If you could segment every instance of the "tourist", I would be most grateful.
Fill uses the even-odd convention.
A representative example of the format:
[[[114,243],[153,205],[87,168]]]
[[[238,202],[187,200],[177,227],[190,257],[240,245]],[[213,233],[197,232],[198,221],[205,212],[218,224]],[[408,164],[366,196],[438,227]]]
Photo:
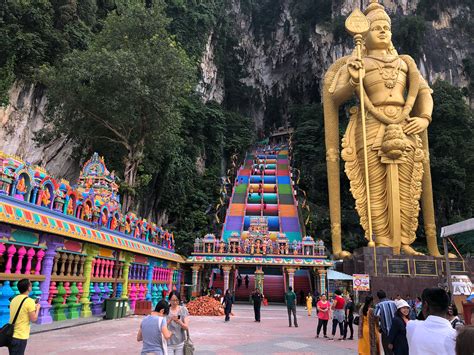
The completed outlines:
[[[418,318],[419,314],[421,313],[422,307],[422,302],[420,297],[416,297],[415,304],[414,306],[416,314],[416,318]]]
[[[448,319],[451,323],[452,327],[457,330],[463,327],[464,326],[464,322],[460,319],[458,315],[458,311],[456,305],[453,303],[449,306],[448,311]]]
[[[308,316],[311,316],[312,313],[313,299],[310,291],[308,294],[308,296],[306,296],[306,307],[308,312]]]
[[[150,315],[144,318],[141,323],[137,336],[137,341],[143,341],[143,345],[141,355],[153,354],[158,355],[167,354],[167,341],[171,338],[172,334],[167,327],[166,315],[167,316],[169,312],[169,305],[166,300],[162,299],[157,304],[154,311],[152,311]]]
[[[393,351],[394,355],[408,355],[409,351],[407,339],[406,334],[406,325],[410,320],[409,316],[410,314],[410,307],[408,303],[404,300],[399,300],[394,303],[396,303],[397,311],[395,316],[392,321],[392,325],[389,333],[388,340],[388,347]]]
[[[330,308],[330,304],[328,300],[327,299],[325,294],[322,294],[320,300],[316,303],[317,311],[318,322],[316,338],[318,338],[321,330],[321,328],[323,328],[323,332],[324,338],[328,338],[327,335],[327,325],[329,320]]]
[[[410,355],[450,355],[455,353],[455,346],[456,330],[453,329],[450,322],[446,318],[449,305],[449,297],[446,291],[440,288],[428,288],[423,291],[422,298],[422,312],[426,320],[423,321],[415,320],[408,322],[406,329],[407,333],[407,338],[410,351]]]
[[[247,274],[244,279],[246,288],[247,290],[249,286],[249,277]]]
[[[344,335],[343,339],[345,340],[347,336],[347,331],[349,327],[350,331],[350,335],[349,340],[353,340],[353,325],[355,306],[352,293],[347,298],[346,304],[344,309],[345,313],[344,328]]]
[[[225,293],[224,300],[223,298],[222,304],[224,304],[225,310],[224,308],[225,314],[225,320],[226,322],[230,320],[230,315],[232,308],[233,300],[232,293],[231,295],[230,290],[227,289]]]
[[[189,313],[186,307],[181,305],[181,299],[179,293],[175,291],[171,291],[169,295],[169,299],[170,305],[169,313],[167,317],[167,323],[168,329],[172,332],[172,336],[168,341],[168,353],[175,355],[184,355],[183,349],[186,338],[186,332],[189,328]]]
[[[474,354],[474,325],[470,325],[462,328],[459,332],[456,338],[456,355],[470,355]]]
[[[338,325],[339,325],[340,336],[339,340],[343,340],[344,331],[343,329],[344,315],[344,311],[345,301],[340,290],[336,290],[334,299],[332,304],[333,314],[332,336],[329,340],[334,340],[334,339]]]
[[[381,354],[380,348],[379,337],[379,333],[377,325],[378,321],[374,311],[372,308],[373,306],[373,297],[369,295],[365,299],[364,305],[360,314],[358,330],[359,339],[358,346],[358,353],[361,355],[377,355]]]
[[[296,315],[296,309],[297,297],[293,290],[291,286],[289,286],[288,291],[285,295],[285,301],[287,308],[289,324],[289,327],[292,327],[291,314],[293,314],[294,322],[295,327],[299,327],[298,326]]]
[[[261,318],[260,310],[263,297],[258,288],[256,288],[252,294],[252,298],[254,310],[255,322],[260,322]]]
[[[17,287],[20,294],[13,298],[10,304],[10,316],[9,323],[12,324],[18,310],[18,315],[14,325],[14,334],[8,347],[10,355],[23,355],[25,351],[30,334],[30,322],[34,322],[37,320],[40,308],[40,304],[36,303],[34,299],[27,297],[32,290],[32,283],[27,279],[22,279],[17,283]]]
[[[393,319],[397,310],[396,306],[394,301],[388,299],[384,290],[379,290],[377,293],[377,297],[379,301],[375,308],[375,314],[378,318],[379,322],[379,327],[381,334],[382,345],[386,355],[392,355],[393,353],[388,347],[388,336]]]

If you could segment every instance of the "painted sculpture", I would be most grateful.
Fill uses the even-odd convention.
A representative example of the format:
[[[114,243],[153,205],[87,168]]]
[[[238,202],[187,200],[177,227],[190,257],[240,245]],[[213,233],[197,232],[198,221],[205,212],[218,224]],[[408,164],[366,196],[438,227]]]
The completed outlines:
[[[337,60],[328,70],[325,77],[323,98],[325,121],[326,153],[333,252],[337,258],[351,255],[341,248],[341,220],[339,174],[339,124],[338,107],[356,94],[365,110],[355,107],[350,108],[350,119],[342,143],[343,149],[341,153],[361,223],[370,246],[392,247],[395,254],[402,252],[411,255],[419,255],[411,246],[416,237],[420,200],[423,208],[423,216],[430,255],[440,256],[437,246],[429,162],[427,128],[430,123],[433,106],[431,90],[417,68],[414,60],[409,55],[399,55],[392,44],[391,21],[383,6],[372,0],[363,14],[359,11],[346,21],[346,27],[354,37],[356,49],[353,54]],[[361,30],[366,22],[368,31]]]

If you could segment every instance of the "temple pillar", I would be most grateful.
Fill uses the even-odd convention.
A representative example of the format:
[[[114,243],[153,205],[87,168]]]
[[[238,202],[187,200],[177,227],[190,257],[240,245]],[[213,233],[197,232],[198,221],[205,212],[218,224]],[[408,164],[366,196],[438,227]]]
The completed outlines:
[[[294,274],[296,270],[295,268],[287,268],[288,278],[288,285],[290,288],[291,286],[294,292]]]
[[[254,276],[255,276],[255,288],[260,290],[260,291],[263,295],[263,287],[264,277],[264,273],[262,269],[262,266],[257,266],[256,269]]]
[[[84,272],[83,276],[85,277],[85,281],[83,284],[83,293],[80,302],[83,305],[81,313],[81,317],[88,317],[93,316],[90,307],[90,303],[91,303],[89,298],[90,294],[90,287],[92,275],[92,264],[94,259],[98,254],[99,250],[99,246],[91,244],[85,243],[83,250],[87,255],[85,259],[84,266]]]
[[[327,273],[326,269],[322,268],[319,268],[318,271],[319,279],[319,283],[320,289],[319,291],[321,295],[326,294],[327,294],[326,281],[326,273]]]
[[[41,307],[36,324],[48,324],[53,322],[50,312],[51,306],[48,302],[52,271],[54,262],[54,258],[56,254],[56,249],[64,245],[64,239],[60,237],[45,234],[41,236],[40,244],[46,243],[47,248],[44,255],[41,266],[41,275],[45,275],[45,280],[41,282],[40,287],[41,292],[40,303]]]
[[[174,267],[170,267],[169,271],[170,269],[168,284],[168,293],[172,291],[173,291],[173,281],[174,271],[177,269]]]
[[[193,269],[192,273],[193,295],[194,296],[200,295],[199,294],[200,291],[198,281],[199,283],[199,271],[201,268],[201,266],[197,264],[196,264],[191,267],[192,271]]]
[[[128,292],[129,274],[130,266],[133,258],[133,254],[128,253],[124,252],[123,255],[124,260],[123,264],[123,268],[122,277],[124,279],[122,295],[120,296],[123,298],[128,298]]]
[[[224,275],[224,284],[223,289],[224,295],[226,292],[229,288],[229,282],[231,266],[229,266],[225,265],[227,266],[222,266],[222,268]]]
[[[149,260],[149,264],[147,272],[147,282],[148,284],[147,293],[145,298],[147,301],[151,301],[152,297],[153,277],[154,273],[155,261],[150,259]]]

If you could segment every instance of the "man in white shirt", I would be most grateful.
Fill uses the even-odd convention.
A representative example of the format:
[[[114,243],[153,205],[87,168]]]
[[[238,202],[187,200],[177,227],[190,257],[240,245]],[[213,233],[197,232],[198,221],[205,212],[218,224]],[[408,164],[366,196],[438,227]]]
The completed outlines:
[[[424,321],[414,320],[408,322],[406,329],[410,355],[455,355],[455,349],[456,332],[446,318],[449,302],[449,296],[442,288],[428,288],[423,291],[422,298],[422,313],[426,317]]]

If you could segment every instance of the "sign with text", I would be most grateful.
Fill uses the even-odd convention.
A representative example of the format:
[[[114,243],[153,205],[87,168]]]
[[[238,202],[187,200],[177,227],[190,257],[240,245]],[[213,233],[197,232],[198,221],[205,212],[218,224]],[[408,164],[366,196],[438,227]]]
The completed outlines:
[[[467,275],[452,275],[451,278],[453,290],[453,295],[464,295],[469,296],[471,295],[473,291],[473,287],[472,283],[470,279]]]
[[[353,290],[356,291],[370,291],[370,276],[367,274],[353,274]]]
[[[450,268],[451,272],[465,272],[464,261],[450,261]],[[446,262],[443,259],[442,263],[443,273],[445,270]]]
[[[388,259],[386,260],[387,264],[387,274],[392,275],[410,275],[410,270],[409,263],[408,259]]]
[[[438,276],[437,268],[435,260],[414,260],[415,271],[415,275],[424,276]]]

